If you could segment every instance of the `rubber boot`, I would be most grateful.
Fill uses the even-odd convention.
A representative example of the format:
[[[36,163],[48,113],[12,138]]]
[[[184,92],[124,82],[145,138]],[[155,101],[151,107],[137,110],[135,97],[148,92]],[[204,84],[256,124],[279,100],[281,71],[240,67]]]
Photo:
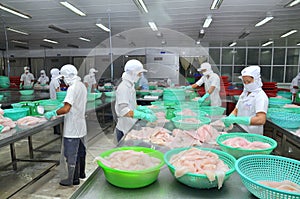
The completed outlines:
[[[73,185],[73,179],[75,172],[75,165],[69,165],[68,163],[68,178],[63,180],[60,181],[62,182],[58,183],[63,186],[69,186]]]
[[[80,162],[79,166],[80,170],[79,168],[79,178],[83,179],[86,178],[85,169],[85,157],[80,157],[79,160],[79,164]]]
[[[77,161],[75,168],[73,179],[73,185],[79,185],[80,184],[79,175],[79,162]]]

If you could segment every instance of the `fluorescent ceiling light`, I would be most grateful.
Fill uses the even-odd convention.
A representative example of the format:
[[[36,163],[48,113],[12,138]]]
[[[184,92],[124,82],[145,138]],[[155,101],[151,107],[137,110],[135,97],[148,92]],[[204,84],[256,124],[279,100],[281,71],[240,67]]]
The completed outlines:
[[[27,45],[28,43],[29,42],[15,40],[11,40],[11,42],[21,44]]]
[[[30,34],[23,31],[18,30],[8,27],[7,26],[7,30],[17,33],[25,35],[29,35]]]
[[[261,45],[264,47],[269,45],[275,42],[272,41],[269,41]]]
[[[208,28],[210,25],[212,21],[212,20],[211,16],[208,16],[205,21],[203,25],[203,28]]]
[[[79,37],[79,39],[87,42],[90,42],[91,40],[87,38],[81,37]]]
[[[53,43],[54,44],[58,44],[58,42],[53,40],[47,39],[43,39],[44,42]]]
[[[200,40],[197,40],[196,43],[198,46],[200,44]]]
[[[30,17],[32,16],[23,13],[15,9],[9,7],[0,3],[0,9],[1,9],[10,13],[16,15],[20,17],[28,19],[33,17]]]
[[[63,34],[67,34],[70,32],[66,30],[61,28],[54,25],[49,25],[48,28],[52,29],[58,32],[65,33]]]
[[[292,7],[300,3],[300,0],[293,0],[286,5],[284,6],[287,7]]]
[[[300,42],[298,43],[296,44],[300,46]]]
[[[205,34],[204,29],[201,29],[198,35],[198,39],[202,39],[203,38]]]
[[[213,0],[213,2],[210,8],[211,10],[216,9],[218,9],[222,3],[223,0]]]
[[[237,42],[233,42],[228,46],[233,47],[237,44]]]
[[[240,39],[242,39],[248,36],[250,33],[249,31],[246,31],[240,35],[239,38]]]
[[[133,0],[136,5],[140,10],[142,12],[148,13],[148,11],[147,7],[143,1],[144,0]]]
[[[282,38],[286,37],[297,32],[297,30],[291,30],[286,33],[280,36]]]
[[[269,16],[268,16],[261,21],[256,24],[255,27],[257,27],[261,26],[266,23],[273,19],[275,17]]]
[[[87,15],[80,10],[71,4],[66,1],[61,1],[60,4],[61,4],[70,10],[77,14],[81,16],[85,16]]]
[[[110,29],[103,25],[104,24],[99,23],[95,24],[100,28],[107,32],[110,32]]]
[[[158,31],[158,29],[155,23],[156,22],[148,22],[149,25],[153,31]]]

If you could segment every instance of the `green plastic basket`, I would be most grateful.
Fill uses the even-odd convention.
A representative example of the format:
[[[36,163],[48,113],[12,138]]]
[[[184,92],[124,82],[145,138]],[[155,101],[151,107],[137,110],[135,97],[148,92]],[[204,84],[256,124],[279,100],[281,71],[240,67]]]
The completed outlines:
[[[34,90],[21,90],[19,91],[21,95],[32,95],[34,92]]]
[[[88,93],[87,96],[87,101],[94,101],[102,96],[102,93]]]
[[[291,92],[283,91],[278,91],[277,94],[277,96],[281,96],[288,99],[291,99],[292,95],[292,93]]]
[[[138,90],[136,91],[136,95],[145,96],[145,95],[149,95],[150,93],[150,91]]]
[[[270,154],[277,146],[277,142],[274,140],[268,137],[262,135],[246,133],[240,133],[236,132],[238,133],[233,133],[223,134],[217,137],[216,141],[217,143],[223,151],[228,153],[232,155],[236,158],[239,158],[243,156],[255,154]],[[266,149],[251,149],[236,148],[223,144],[224,141],[231,138],[235,138],[236,137],[241,137],[246,139],[251,142],[256,141],[267,143],[271,145],[271,147]]]
[[[160,152],[156,150],[150,148],[140,147],[119,147],[121,148],[117,148],[111,149],[100,154],[100,158],[101,156],[103,158],[108,156],[112,153],[117,151],[132,150],[137,151],[141,151],[153,157],[157,158],[161,160],[160,164],[154,167],[148,169],[132,171],[120,170],[108,167],[98,160],[97,162],[99,166],[103,169],[106,180],[110,183],[116,186],[124,188],[138,188],[146,186],[154,182],[158,177],[160,170],[160,169],[164,164],[163,154]]]
[[[289,112],[297,113],[300,114],[300,107],[298,108],[287,108],[283,107],[283,110]]]
[[[149,85],[149,90],[156,90],[157,88],[157,86],[153,85]]]
[[[7,117],[13,120],[14,121],[15,121],[26,116],[27,116],[28,110],[28,108],[15,108],[11,109],[5,109],[4,112],[4,117]]]
[[[282,98],[270,97],[269,100],[269,107],[281,107],[285,105],[286,104],[291,104],[292,102],[292,100],[290,99]]]
[[[289,108],[285,108],[279,107],[281,108],[270,107],[269,109],[268,107],[267,116],[269,119],[271,115],[271,114],[275,114],[279,112],[284,112],[293,113],[293,110],[287,109]]]
[[[300,127],[300,114],[295,113],[283,112],[275,112],[277,113],[272,113],[269,115],[271,120],[276,124],[282,128],[295,129]]]
[[[285,191],[272,188],[259,183],[258,181],[274,181],[281,182],[279,181],[289,180],[299,185],[300,183],[300,161],[292,159],[279,156],[267,155],[250,155],[241,158],[236,161],[235,167],[237,171],[240,176],[243,183],[248,190],[254,195],[259,198],[268,199],[300,199],[300,193],[290,192]]]
[[[58,100],[52,100],[48,99],[50,100],[41,100],[36,102],[39,102],[39,105],[44,107],[44,110],[45,112],[55,110],[61,106],[62,104],[62,102]]]
[[[188,130],[197,129],[205,124],[209,124],[211,121],[211,119],[206,117],[201,117],[185,116],[178,116],[171,119],[171,120],[176,128],[178,128],[184,130]],[[200,123],[193,123],[179,121],[188,118],[195,118],[200,121],[198,122]]]
[[[197,115],[193,116],[194,115],[182,115],[182,111],[184,110],[177,110],[174,112],[175,116],[182,117],[188,116],[197,117],[204,117],[208,114],[206,112],[198,110],[194,110],[193,108],[192,112]]]
[[[104,92],[105,96],[111,98],[115,97],[116,95],[117,94],[113,91],[111,92]]]
[[[209,115],[212,116],[223,115],[223,114],[226,109],[227,108],[215,106],[201,106],[200,109],[201,110],[205,112]]]
[[[67,92],[68,91],[60,91],[56,93],[56,96],[57,100],[62,101],[65,99]]]
[[[169,161],[173,155],[175,155],[183,151],[190,149],[191,148],[176,148],[165,153],[164,158],[165,161],[168,166],[171,173],[178,181],[188,186],[195,188],[204,189],[208,189],[218,187],[218,183],[217,179],[211,183],[208,179],[206,175],[202,174],[188,173],[178,178],[177,179],[174,175],[175,171],[175,168]],[[221,160],[228,166],[230,170],[225,173],[225,175],[224,182],[229,179],[230,175],[235,171],[235,163],[236,159],[232,156],[231,155],[224,152],[218,150],[205,148],[195,147],[201,150],[210,151],[218,155]]]

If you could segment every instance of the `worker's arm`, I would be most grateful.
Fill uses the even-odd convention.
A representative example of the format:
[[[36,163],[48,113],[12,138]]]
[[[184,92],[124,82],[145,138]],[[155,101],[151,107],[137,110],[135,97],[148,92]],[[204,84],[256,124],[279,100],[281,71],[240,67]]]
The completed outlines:
[[[88,83],[86,82],[84,82],[84,84],[86,87],[87,89],[88,87]]]
[[[70,104],[66,102],[65,102],[63,107],[62,107],[56,111],[57,115],[67,114],[70,110],[72,106]]]
[[[266,113],[262,112],[258,112],[254,117],[251,117],[250,125],[264,125],[266,121]]]
[[[207,93],[211,94],[215,89],[216,87],[215,86],[211,86],[207,92]]]

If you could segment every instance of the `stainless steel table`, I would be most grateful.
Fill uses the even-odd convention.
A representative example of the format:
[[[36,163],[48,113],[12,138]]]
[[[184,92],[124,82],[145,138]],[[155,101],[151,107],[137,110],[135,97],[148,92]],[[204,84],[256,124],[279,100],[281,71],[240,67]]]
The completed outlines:
[[[125,189],[113,186],[108,182],[106,180],[102,169],[98,167],[93,173],[76,192],[72,195],[71,199],[80,198],[80,199],[101,198],[114,198],[130,199],[134,198],[153,199],[153,198],[158,199],[170,198],[175,199],[189,198],[230,199],[248,199],[255,198],[243,185],[237,173],[235,173],[224,183],[223,187],[219,190],[217,188],[205,190],[192,188],[178,182],[170,173],[166,164],[161,170],[157,181],[150,185],[142,188],[134,189]],[[136,140],[125,140],[124,137],[118,146],[138,146],[153,147],[151,144]],[[238,126],[234,126],[231,132],[244,132],[244,130]],[[164,153],[168,150],[166,147],[155,146],[156,149]],[[143,123],[139,124],[143,126]]]

